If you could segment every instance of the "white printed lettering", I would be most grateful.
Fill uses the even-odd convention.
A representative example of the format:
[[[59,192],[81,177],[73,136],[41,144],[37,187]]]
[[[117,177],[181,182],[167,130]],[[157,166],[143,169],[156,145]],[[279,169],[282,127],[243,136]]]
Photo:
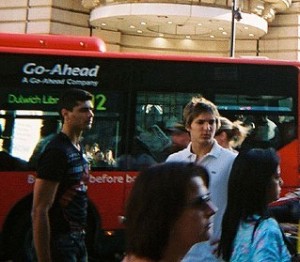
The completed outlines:
[[[56,64],[51,68],[49,69],[43,66],[39,65],[35,63],[28,63],[23,66],[23,72],[28,75],[40,75],[48,73],[50,75],[70,76],[97,77],[98,75],[99,70],[100,66],[98,65],[93,66],[95,67],[72,67],[67,64]]]
[[[126,183],[133,183],[135,181],[135,177],[131,176],[127,174],[126,175]]]
[[[124,178],[121,176],[110,176],[106,174],[102,174],[101,176],[94,176],[90,175],[89,182],[92,183],[106,183],[110,184],[117,183],[124,183]]]

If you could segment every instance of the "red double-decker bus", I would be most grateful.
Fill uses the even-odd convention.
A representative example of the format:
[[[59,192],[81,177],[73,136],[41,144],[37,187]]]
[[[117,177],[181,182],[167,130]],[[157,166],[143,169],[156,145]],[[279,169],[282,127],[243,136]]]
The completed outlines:
[[[0,221],[1,239],[0,254],[2,260],[30,261],[33,251],[31,221],[32,190],[35,179],[35,161],[38,156],[38,147],[44,139],[59,130],[59,118],[56,106],[60,94],[69,87],[86,89],[94,95],[95,113],[93,128],[84,134],[82,143],[90,160],[91,172],[89,187],[89,201],[87,241],[90,259],[120,259],[114,255],[123,253],[122,219],[127,195],[140,169],[152,164],[164,161],[172,142],[169,134],[166,130],[177,122],[182,121],[182,110],[191,97],[200,94],[214,102],[222,115],[232,120],[240,119],[253,128],[242,147],[275,147],[281,157],[281,165],[284,182],[284,193],[293,190],[299,186],[300,155],[299,150],[299,62],[294,62],[249,58],[222,58],[112,53],[105,52],[105,45],[101,40],[87,37],[0,34],[0,129],[1,133],[0,172],[1,185],[0,196]],[[51,126],[49,133],[45,132],[46,126]]]

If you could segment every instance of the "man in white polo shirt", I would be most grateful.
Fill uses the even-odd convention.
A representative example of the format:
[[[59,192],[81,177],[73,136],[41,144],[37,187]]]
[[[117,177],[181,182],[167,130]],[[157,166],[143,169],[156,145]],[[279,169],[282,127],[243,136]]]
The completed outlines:
[[[211,201],[217,206],[218,210],[213,219],[213,230],[210,241],[199,243],[193,246],[183,260],[185,262],[198,261],[218,261],[218,258],[214,254],[214,249],[216,248],[213,244],[219,240],[221,233],[221,227],[222,219],[227,203],[227,188],[229,175],[231,170],[232,164],[237,154],[220,146],[214,138],[216,130],[220,127],[219,114],[216,106],[210,101],[202,97],[195,97],[184,107],[183,115],[185,126],[190,135],[191,141],[189,145],[184,149],[169,156],[166,161],[169,162],[176,162],[180,161],[189,162],[196,162],[200,165],[205,167],[208,171],[210,176],[209,190],[211,194]]]

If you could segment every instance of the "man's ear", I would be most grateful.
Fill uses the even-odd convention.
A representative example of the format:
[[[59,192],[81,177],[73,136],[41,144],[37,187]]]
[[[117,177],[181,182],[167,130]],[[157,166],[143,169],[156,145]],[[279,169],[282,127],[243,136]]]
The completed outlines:
[[[63,119],[66,119],[68,115],[68,112],[70,112],[66,109],[64,107],[61,111],[61,116],[62,114]]]

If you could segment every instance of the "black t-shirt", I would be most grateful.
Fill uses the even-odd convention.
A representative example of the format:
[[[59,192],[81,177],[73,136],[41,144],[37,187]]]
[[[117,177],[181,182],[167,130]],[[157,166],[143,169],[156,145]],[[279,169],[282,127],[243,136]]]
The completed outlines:
[[[75,148],[67,136],[60,132],[47,146],[39,160],[37,170],[37,177],[43,179],[60,182],[54,203],[49,213],[51,229],[52,234],[74,231],[84,230],[86,226],[87,210],[87,185],[89,177],[89,167],[88,162],[83,153]]]

